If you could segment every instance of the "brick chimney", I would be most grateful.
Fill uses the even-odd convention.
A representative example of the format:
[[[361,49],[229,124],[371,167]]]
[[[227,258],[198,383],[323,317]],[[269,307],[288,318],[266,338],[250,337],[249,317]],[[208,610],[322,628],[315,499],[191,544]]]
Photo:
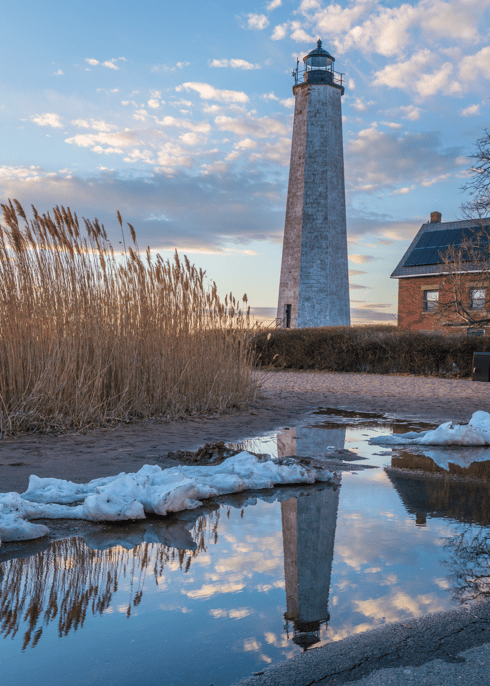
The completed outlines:
[[[430,213],[430,223],[441,223],[442,219],[442,214],[439,212],[435,211]]]

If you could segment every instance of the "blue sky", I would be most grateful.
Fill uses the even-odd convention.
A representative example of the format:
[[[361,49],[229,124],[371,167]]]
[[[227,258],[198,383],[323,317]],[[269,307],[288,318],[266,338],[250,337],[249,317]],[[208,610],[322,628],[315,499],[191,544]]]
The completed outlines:
[[[345,166],[353,323],[390,321],[396,311],[397,282],[388,278],[416,231],[435,209],[448,221],[460,218],[461,190],[475,142],[488,124],[490,108],[490,0],[364,1],[329,3],[324,0],[225,0],[179,3],[88,0],[82,3],[18,0],[3,7],[0,119],[1,132],[0,198],[12,197],[45,213],[55,204],[68,205],[81,216],[101,219],[116,246],[119,240],[116,210],[136,228],[140,244],[169,255],[177,247],[217,282],[220,293],[247,294],[252,307],[275,308],[277,300],[292,124],[292,68],[320,39],[336,59],[336,70],[345,74],[347,88],[343,100]]]

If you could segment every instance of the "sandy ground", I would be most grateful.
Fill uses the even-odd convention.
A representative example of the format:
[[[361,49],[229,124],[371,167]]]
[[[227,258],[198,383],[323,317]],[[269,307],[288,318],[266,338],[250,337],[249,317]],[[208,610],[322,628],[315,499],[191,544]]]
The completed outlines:
[[[23,492],[27,487],[29,475],[51,476],[80,482],[125,471],[137,471],[144,463],[170,465],[168,451],[195,450],[206,442],[223,441],[238,441],[298,422],[312,408],[327,407],[388,413],[398,418],[416,419],[437,422],[452,420],[466,421],[476,409],[490,411],[490,384],[465,380],[417,377],[397,375],[389,376],[384,375],[275,371],[258,373],[261,384],[260,398],[245,411],[216,417],[174,422],[145,421],[118,427],[62,436],[23,435],[0,440],[0,492],[16,491]]]

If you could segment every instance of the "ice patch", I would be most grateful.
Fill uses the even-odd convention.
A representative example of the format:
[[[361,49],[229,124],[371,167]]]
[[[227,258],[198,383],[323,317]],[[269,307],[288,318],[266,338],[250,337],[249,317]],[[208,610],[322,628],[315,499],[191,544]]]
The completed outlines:
[[[219,465],[201,467],[197,466],[184,466],[162,470],[158,465],[145,465],[138,472],[97,479],[84,484],[80,484],[53,478],[30,477],[28,489],[24,494],[12,493],[0,494],[0,541],[24,540],[45,536],[49,531],[47,527],[30,523],[26,520],[41,518],[60,519],[80,519],[94,521],[115,521],[144,519],[147,512],[162,515],[198,508],[206,498],[245,491],[251,489],[268,489],[276,485],[310,483],[334,480],[334,474],[327,469],[310,467],[292,461],[282,462],[267,456],[258,458],[245,451],[227,459]]]
[[[490,448],[480,447],[473,447],[469,451],[467,446],[459,450],[455,448],[448,450],[437,448],[430,450],[428,449],[424,450],[424,454],[435,462],[435,464],[449,472],[449,465],[456,465],[464,469],[468,468],[473,464],[479,462],[485,462],[490,461]]]
[[[490,446],[490,414],[483,411],[475,412],[467,425],[460,425],[450,422],[444,423],[435,429],[421,432],[409,432],[405,434],[395,434],[376,437],[370,439],[370,443],[388,445],[407,444],[441,446],[455,445],[460,446]]]

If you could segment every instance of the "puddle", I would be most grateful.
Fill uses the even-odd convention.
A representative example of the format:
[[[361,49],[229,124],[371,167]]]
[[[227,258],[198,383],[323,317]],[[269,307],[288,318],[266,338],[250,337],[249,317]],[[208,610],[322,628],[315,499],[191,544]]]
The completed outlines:
[[[0,669],[6,683],[29,686],[35,683],[113,685],[225,686],[303,651],[394,621],[402,621],[431,612],[449,609],[487,592],[490,576],[487,541],[490,523],[489,490],[485,483],[460,479],[460,475],[485,476],[490,473],[490,456],[482,449],[404,449],[369,444],[370,437],[433,427],[364,414],[337,417],[323,408],[299,425],[241,443],[245,449],[281,456],[332,456],[350,463],[360,458],[377,468],[343,473],[339,488],[324,484],[243,493],[207,502],[204,507],[167,518],[92,529],[77,537],[5,546],[0,549]],[[480,451],[473,462],[470,450]]]

